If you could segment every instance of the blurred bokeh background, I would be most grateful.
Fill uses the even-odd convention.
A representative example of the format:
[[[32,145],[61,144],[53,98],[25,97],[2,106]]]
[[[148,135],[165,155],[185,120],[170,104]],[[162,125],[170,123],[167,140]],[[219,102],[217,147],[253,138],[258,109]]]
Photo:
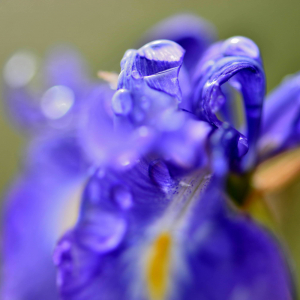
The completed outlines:
[[[98,70],[119,71],[119,63],[126,49],[135,47],[138,40],[144,32],[157,22],[175,13],[188,12],[196,14],[210,21],[215,25],[218,32],[219,38],[223,39],[234,35],[243,35],[251,38],[259,45],[264,61],[267,79],[267,86],[268,92],[279,83],[285,75],[297,72],[300,68],[300,41],[299,37],[300,23],[300,1],[290,0],[253,0],[249,1],[231,0],[113,0],[107,1],[99,0],[0,0],[0,69],[2,70],[7,59],[16,51],[20,49],[32,50],[42,57],[50,46],[62,43],[67,43],[76,47],[87,59],[95,76]],[[294,263],[300,270],[300,237],[299,233],[300,221],[300,179],[295,181],[283,191],[276,193],[273,197],[281,216],[281,230],[286,241]],[[9,125],[2,101],[0,101],[0,158],[1,162],[0,193],[3,194],[11,179],[17,171],[20,161],[23,138]]]

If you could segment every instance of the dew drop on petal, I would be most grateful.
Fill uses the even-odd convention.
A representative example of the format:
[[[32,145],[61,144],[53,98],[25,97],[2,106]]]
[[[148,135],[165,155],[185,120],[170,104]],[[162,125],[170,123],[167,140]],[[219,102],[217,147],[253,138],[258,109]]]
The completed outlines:
[[[114,215],[110,213],[103,213],[98,214],[93,220],[82,221],[79,225],[77,229],[77,235],[80,243],[84,246],[93,251],[100,253],[108,252],[118,247],[118,246],[122,240],[127,228],[127,223],[122,217]]]
[[[242,137],[239,138],[238,147],[238,151],[239,157],[243,157],[248,151],[248,143],[246,138]]]
[[[45,116],[49,118],[50,119],[58,119],[65,115],[71,108],[73,106],[75,98],[74,92],[69,88],[65,86],[59,85],[51,88],[46,91],[43,96],[41,102],[41,108]]]
[[[120,185],[116,185],[118,186],[113,187],[112,191],[113,199],[119,207],[120,207],[125,210],[126,210],[132,207],[133,201],[132,195],[130,191],[124,186]]]
[[[148,136],[150,131],[148,127],[146,126],[142,126],[138,128],[138,133],[140,137],[146,137]]]
[[[115,114],[118,115],[126,115],[131,111],[132,107],[132,100],[131,95],[129,91],[125,89],[119,89],[114,95],[112,99],[112,108]]]
[[[28,84],[36,73],[37,72],[38,64],[37,57],[33,54],[27,51],[19,51],[12,56],[7,62],[4,68],[4,77],[6,84],[13,88],[20,88]]]
[[[159,160],[156,160],[152,162],[149,167],[149,175],[151,179],[154,183],[158,185],[164,190],[168,190],[168,189],[172,184],[172,179],[171,177],[167,166],[163,161]]]

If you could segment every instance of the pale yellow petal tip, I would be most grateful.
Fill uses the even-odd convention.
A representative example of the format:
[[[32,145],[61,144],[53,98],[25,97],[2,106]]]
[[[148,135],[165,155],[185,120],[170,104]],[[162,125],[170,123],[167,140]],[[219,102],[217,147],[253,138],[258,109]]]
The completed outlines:
[[[149,256],[147,261],[146,272],[146,279],[149,295],[150,300],[164,300],[167,294],[168,290],[170,268],[171,254],[172,238],[169,232],[164,232],[159,235],[152,244],[149,252]]]
[[[102,71],[98,71],[97,75],[98,77],[99,78],[109,83],[110,87],[115,90],[116,89],[117,89],[118,78],[118,74],[113,72]]]
[[[296,177],[300,176],[300,148],[295,149],[276,156],[260,164],[256,170],[253,175],[252,184],[255,189],[264,192],[270,192],[278,190],[283,188],[295,179]]]

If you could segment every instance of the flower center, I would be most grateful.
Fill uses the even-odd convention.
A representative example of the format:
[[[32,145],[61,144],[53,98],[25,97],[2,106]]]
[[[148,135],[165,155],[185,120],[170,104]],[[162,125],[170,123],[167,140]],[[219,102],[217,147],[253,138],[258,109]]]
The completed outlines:
[[[145,273],[146,284],[148,291],[149,299],[154,300],[161,300],[165,299],[169,291],[171,269],[175,267],[176,261],[173,259],[174,245],[178,244],[178,239],[180,239],[180,232],[186,228],[188,217],[196,202],[200,200],[202,192],[205,190],[210,179],[210,175],[206,172],[199,173],[196,173],[182,179],[174,191],[171,191],[174,195],[172,202],[162,217],[151,230],[151,235],[155,237],[147,250]]]

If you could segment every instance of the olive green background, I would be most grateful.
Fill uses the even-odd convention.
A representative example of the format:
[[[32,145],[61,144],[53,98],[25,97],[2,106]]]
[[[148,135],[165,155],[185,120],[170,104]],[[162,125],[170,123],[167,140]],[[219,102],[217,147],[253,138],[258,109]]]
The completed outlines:
[[[268,90],[276,86],[284,76],[300,70],[300,1],[294,0],[156,0],[133,0],[127,1],[112,0],[0,0],[0,69],[2,70],[5,62],[12,53],[21,48],[33,50],[42,56],[49,46],[59,43],[69,43],[76,46],[86,57],[89,61],[95,75],[97,70],[119,71],[119,63],[125,50],[134,47],[138,39],[147,29],[158,21],[175,13],[184,12],[191,12],[199,15],[212,22],[216,27],[221,39],[236,35],[245,35],[254,40],[260,47],[265,65]],[[23,138],[12,129],[6,118],[2,102],[0,100],[0,193],[2,194],[17,170],[20,160]],[[300,219],[300,182],[295,182],[286,192],[279,195],[284,204],[282,211],[283,219],[283,231],[295,260],[300,266],[300,237],[299,233]]]

